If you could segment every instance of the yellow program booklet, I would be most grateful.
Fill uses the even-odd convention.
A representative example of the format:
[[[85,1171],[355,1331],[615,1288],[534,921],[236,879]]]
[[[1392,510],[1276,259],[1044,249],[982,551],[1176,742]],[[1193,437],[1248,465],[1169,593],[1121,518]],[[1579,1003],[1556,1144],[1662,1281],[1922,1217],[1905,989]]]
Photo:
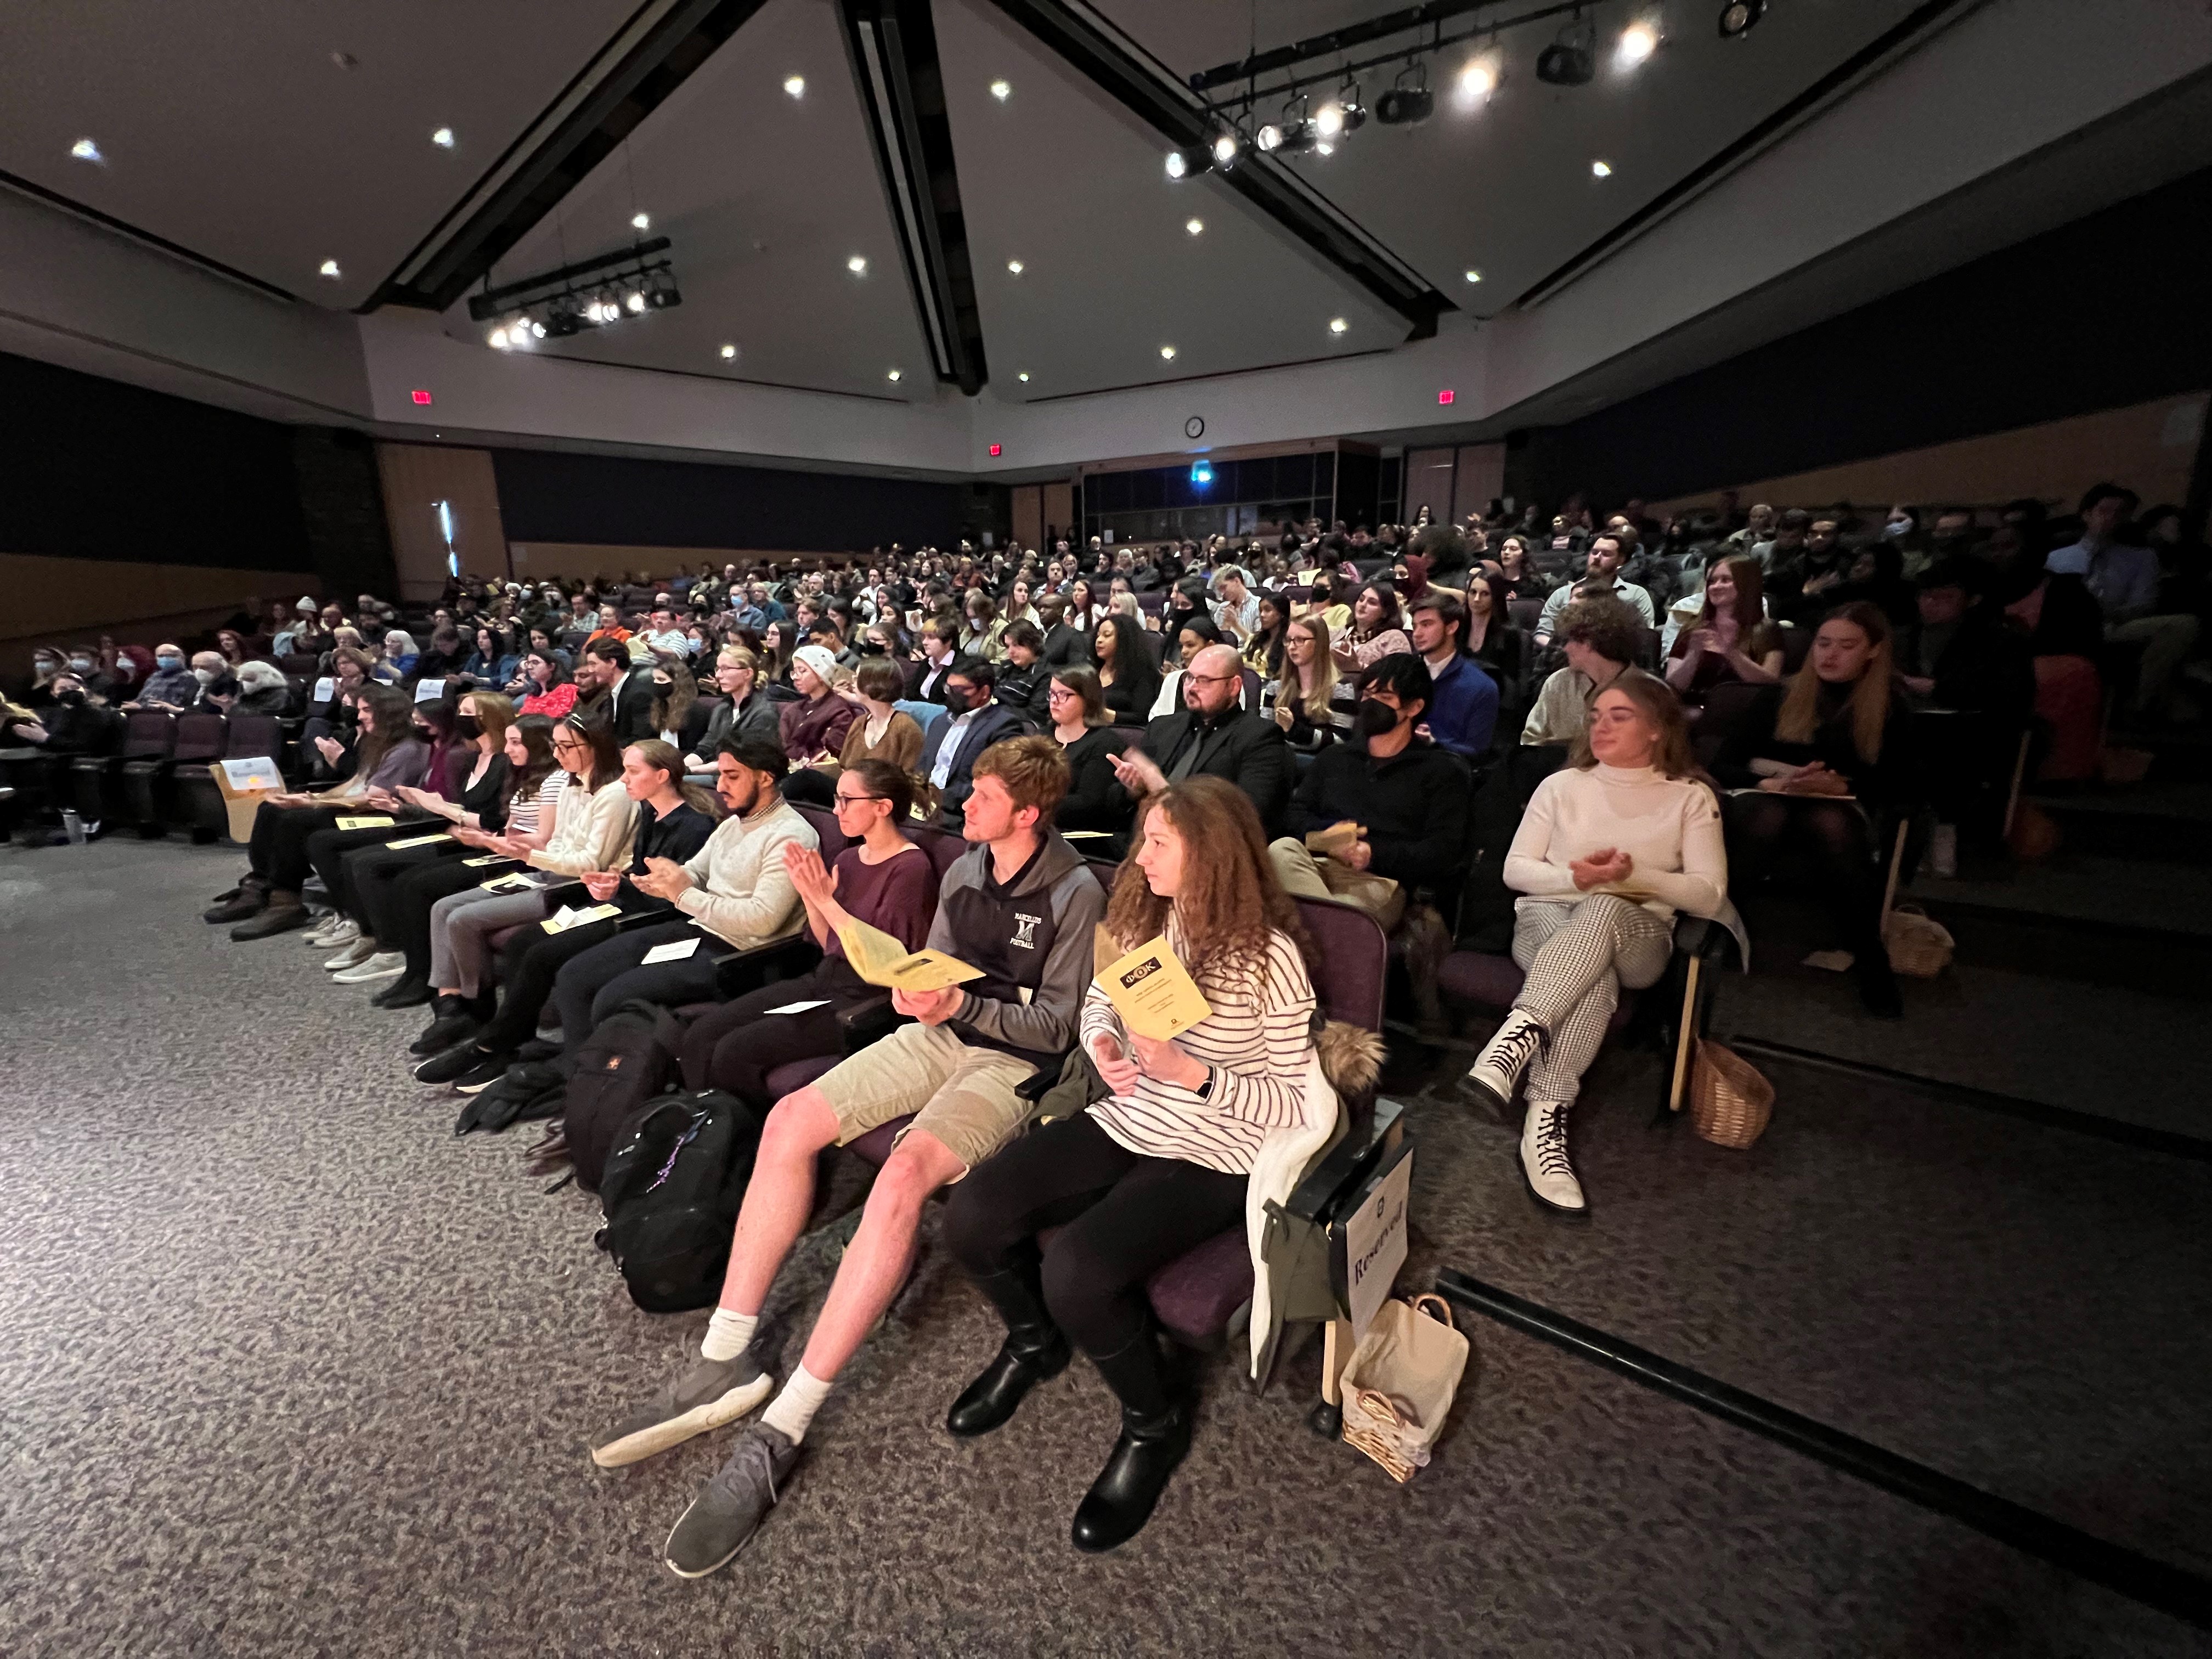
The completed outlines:
[[[933,992],[983,977],[983,971],[942,952],[927,949],[909,953],[896,939],[856,919],[849,919],[836,930],[848,963],[863,981],[887,988],[911,993]]]
[[[394,827],[395,820],[390,815],[371,815],[341,816],[336,821],[336,827],[343,830],[355,830]]]
[[[1187,969],[1161,936],[1137,947],[1099,970],[1095,980],[1112,1003],[1127,1030],[1148,1039],[1162,1042],[1176,1036],[1206,1018],[1212,1011]]]
[[[1309,852],[1317,856],[1328,856],[1342,859],[1365,834],[1365,827],[1347,820],[1309,833],[1305,837],[1305,845]]]

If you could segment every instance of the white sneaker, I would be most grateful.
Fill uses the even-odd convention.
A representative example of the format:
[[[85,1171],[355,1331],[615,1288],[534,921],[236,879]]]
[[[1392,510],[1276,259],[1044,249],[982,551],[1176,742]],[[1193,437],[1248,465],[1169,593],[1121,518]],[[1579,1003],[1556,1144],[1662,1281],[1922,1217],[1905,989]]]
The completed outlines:
[[[404,971],[405,957],[403,952],[392,951],[372,954],[358,965],[338,972],[334,976],[335,982],[343,984],[358,984],[398,976]]]
[[[1485,1097],[1501,1113],[1509,1109],[1523,1070],[1541,1049],[1547,1036],[1543,1027],[1530,1016],[1517,1008],[1510,1011],[1468,1073],[1463,1085]]]
[[[1520,1147],[1521,1164],[1530,1190],[1540,1202],[1555,1210],[1577,1215],[1587,1213],[1586,1200],[1569,1158],[1566,1127],[1568,1108],[1561,1105],[1531,1102],[1527,1108]]]
[[[334,973],[359,965],[378,951],[374,936],[357,934],[356,938],[343,947],[337,955],[323,963],[325,969]]]
[[[333,912],[325,919],[321,926],[307,938],[311,946],[327,950],[350,944],[359,938],[361,930],[357,923],[342,913]]]

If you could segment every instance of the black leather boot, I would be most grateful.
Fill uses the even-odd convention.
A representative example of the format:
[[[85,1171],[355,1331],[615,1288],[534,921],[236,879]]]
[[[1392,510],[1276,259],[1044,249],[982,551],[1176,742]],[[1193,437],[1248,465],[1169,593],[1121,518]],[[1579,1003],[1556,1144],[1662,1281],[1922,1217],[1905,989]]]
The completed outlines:
[[[1045,1309],[1036,1268],[1033,1264],[976,1278],[975,1282],[997,1308],[1008,1326],[1008,1334],[997,1357],[960,1395],[947,1414],[946,1427],[955,1437],[971,1437],[992,1431],[1008,1421],[1030,1389],[1062,1371],[1073,1358],[1070,1346]]]
[[[1087,1553],[1102,1553],[1117,1547],[1142,1530],[1173,1474],[1188,1451],[1192,1433],[1189,1404],[1168,1395],[1154,1336],[1148,1331],[1115,1354],[1093,1357],[1093,1363],[1122,1402],[1122,1431],[1102,1472],[1078,1508],[1070,1531],[1075,1547]]]
[[[443,1050],[468,1037],[473,1037],[482,1023],[471,1011],[470,1000],[451,992],[436,996],[433,1022],[410,1048],[410,1053],[423,1057]]]

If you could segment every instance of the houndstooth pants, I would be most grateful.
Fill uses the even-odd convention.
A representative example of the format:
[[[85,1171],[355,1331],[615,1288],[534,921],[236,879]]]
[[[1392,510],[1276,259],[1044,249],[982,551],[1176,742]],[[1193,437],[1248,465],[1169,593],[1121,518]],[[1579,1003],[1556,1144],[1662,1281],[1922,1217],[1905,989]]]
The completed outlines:
[[[1617,1006],[1621,987],[1640,990],[1660,979],[1672,954],[1672,933],[1668,922],[1635,903],[1611,894],[1595,894],[1577,900],[1526,903],[1517,910],[1511,953],[1527,975],[1515,1006],[1545,1025],[1549,1041],[1528,1069],[1527,1090],[1529,1101],[1566,1105],[1575,1101],[1582,1075],[1595,1057]]]

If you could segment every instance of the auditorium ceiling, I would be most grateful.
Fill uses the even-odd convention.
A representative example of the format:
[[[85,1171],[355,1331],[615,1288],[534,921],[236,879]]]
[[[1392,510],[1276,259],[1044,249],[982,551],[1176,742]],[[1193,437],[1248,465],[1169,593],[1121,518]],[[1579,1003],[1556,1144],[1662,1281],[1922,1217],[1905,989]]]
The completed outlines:
[[[1284,70],[1262,74],[1250,109],[1241,81],[1197,101],[1192,76],[1391,11],[1377,0],[534,0],[527,8],[410,0],[206,0],[191,8],[77,0],[0,12],[0,179],[298,301],[341,311],[422,306],[485,351],[498,321],[471,315],[471,295],[661,237],[682,303],[518,349],[659,371],[912,401],[968,391],[1030,400],[1374,352],[1525,302],[1899,56],[1963,8],[1922,0],[1772,0],[1742,39],[1721,39],[1714,0],[1583,7],[1596,61],[1588,85],[1547,85],[1535,62],[1577,19],[1539,0],[1431,8],[1438,21],[1304,61],[1311,112],[1336,95],[1343,64],[1390,54],[1355,75],[1370,119],[1319,153],[1262,155],[1248,141],[1234,171],[1170,180],[1164,157],[1227,119],[1250,137],[1282,111]],[[1383,125],[1379,101],[1424,61],[1434,111],[1410,125]],[[1655,23],[1656,51],[1630,68],[1617,60],[1625,30]],[[1495,66],[1495,89],[1468,98],[1459,76],[1478,58]],[[1463,40],[1470,29],[1551,9],[1559,14]]]

